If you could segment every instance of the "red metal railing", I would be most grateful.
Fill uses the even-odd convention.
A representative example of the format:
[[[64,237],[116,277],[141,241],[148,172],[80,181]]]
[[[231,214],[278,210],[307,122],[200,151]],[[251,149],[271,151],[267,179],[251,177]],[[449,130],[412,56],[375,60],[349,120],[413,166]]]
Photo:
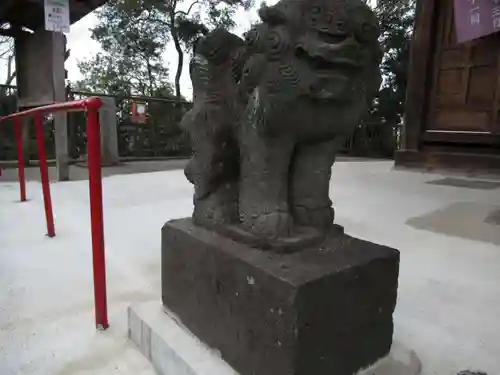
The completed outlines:
[[[99,330],[108,329],[105,260],[102,191],[101,160],[100,128],[98,111],[102,104],[101,100],[97,97],[87,98],[89,99],[53,104],[19,112],[0,118],[0,123],[9,120],[14,121],[18,159],[18,169],[20,189],[20,197],[22,202],[26,201],[26,189],[21,128],[22,124],[22,117],[33,116],[35,121],[37,145],[47,229],[47,234],[50,238],[55,236],[55,229],[50,190],[46,152],[44,142],[43,120],[42,115],[48,113],[82,111],[86,112],[86,121],[88,157],[90,207],[94,285],[95,312],[96,326]]]

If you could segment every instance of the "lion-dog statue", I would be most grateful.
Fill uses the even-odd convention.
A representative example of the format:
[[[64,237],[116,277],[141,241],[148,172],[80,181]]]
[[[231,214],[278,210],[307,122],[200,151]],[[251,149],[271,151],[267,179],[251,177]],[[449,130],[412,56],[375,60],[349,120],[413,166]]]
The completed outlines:
[[[181,125],[190,135],[194,154],[185,171],[188,180],[195,185],[193,223],[228,234],[238,240],[252,242],[262,248],[288,250],[295,245],[304,246],[308,241],[328,235],[334,227],[334,212],[329,195],[331,170],[340,147],[356,128],[369,108],[381,84],[380,62],[382,57],[377,20],[371,9],[361,0],[280,0],[275,6],[262,6],[259,13],[262,22],[252,27],[245,35],[244,40],[222,29],[210,32],[197,42],[190,65],[190,74],[193,85],[193,108],[184,116]]]

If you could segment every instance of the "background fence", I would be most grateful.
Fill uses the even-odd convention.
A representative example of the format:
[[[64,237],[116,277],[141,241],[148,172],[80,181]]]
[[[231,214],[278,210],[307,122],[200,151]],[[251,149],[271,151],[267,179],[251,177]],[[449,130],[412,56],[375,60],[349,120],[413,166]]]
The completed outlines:
[[[164,98],[110,96],[115,99],[117,110],[118,144],[120,158],[152,158],[178,156],[190,156],[189,138],[178,126],[183,116],[193,105],[189,102],[183,102],[177,103],[170,99]],[[81,114],[70,114],[69,120],[73,125],[69,134],[69,154],[71,158],[77,159],[85,155],[85,133],[84,122]],[[133,102],[143,102],[147,104],[147,120],[145,124],[137,124],[132,121],[131,111]],[[92,93],[70,92],[71,99],[82,99],[88,96],[96,96]]]
[[[190,153],[189,137],[179,127],[180,119],[193,105],[189,102],[183,102],[177,103],[169,98],[135,97],[117,96],[73,91],[68,93],[68,100],[84,99],[90,96],[109,96],[115,99],[117,110],[118,146],[120,159],[150,159],[166,157],[188,157]],[[399,124],[376,123],[363,121],[343,147],[342,153],[348,155],[375,158],[392,158],[396,150],[400,149],[400,128]],[[68,113],[68,152],[71,159],[79,160],[85,157],[87,145],[84,115],[80,113]],[[0,131],[0,160],[16,160],[16,151],[14,129],[10,127],[3,127]],[[16,87],[11,86],[0,86],[0,117],[17,111]],[[36,145],[36,136],[34,126],[25,127],[25,160],[37,160]],[[55,156],[54,135],[54,128],[51,119],[45,119],[45,144],[48,158],[52,160]],[[147,121],[143,124],[133,123],[131,112],[133,102],[142,102],[147,104]]]

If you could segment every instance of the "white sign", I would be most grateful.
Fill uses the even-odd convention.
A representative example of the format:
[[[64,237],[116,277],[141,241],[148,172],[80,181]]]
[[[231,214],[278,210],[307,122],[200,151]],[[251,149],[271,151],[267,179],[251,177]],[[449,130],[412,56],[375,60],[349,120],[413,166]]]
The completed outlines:
[[[49,31],[57,32],[70,33],[70,23],[69,4],[69,0],[44,0],[45,18],[45,29]]]

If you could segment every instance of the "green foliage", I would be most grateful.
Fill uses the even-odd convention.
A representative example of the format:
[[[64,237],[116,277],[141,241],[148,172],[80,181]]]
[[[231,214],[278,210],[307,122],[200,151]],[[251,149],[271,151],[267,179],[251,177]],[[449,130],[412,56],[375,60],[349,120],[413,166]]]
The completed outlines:
[[[78,63],[79,69],[85,78],[76,84],[77,89],[111,94],[152,96],[159,90],[171,93],[171,86],[168,79],[168,71],[163,61],[162,56],[169,33],[163,26],[150,20],[160,17],[159,11],[154,8],[149,0],[112,0],[97,13],[99,22],[92,32],[92,38],[100,44],[103,51],[92,57]]]
[[[229,29],[235,26],[234,19],[237,8],[240,6],[247,10],[251,8],[254,0],[167,0],[167,19],[169,22],[172,39],[178,56],[178,60],[175,78],[175,92],[178,99],[180,98],[180,78],[182,73],[184,62],[184,52],[191,49],[192,45],[200,36],[208,31],[217,27],[222,27]]]
[[[180,78],[184,63],[184,55],[198,38],[210,30],[220,26],[230,29],[235,26],[234,17],[239,6],[247,9],[253,5],[253,0],[112,0],[98,12],[99,23],[93,30],[92,36],[102,47],[103,51],[90,59],[80,62],[79,66],[85,78],[75,86],[79,89],[123,95],[158,96],[182,100],[180,93]],[[404,111],[410,48],[415,12],[415,0],[378,0],[375,9],[381,25],[381,43],[385,52],[382,64],[383,83],[372,108],[362,124],[364,130],[356,136],[355,147],[365,150],[360,153],[371,154],[373,148],[377,148],[383,156],[391,156],[395,148],[394,127],[400,125]],[[171,126],[173,113],[163,103],[151,104],[151,120],[157,128],[154,134],[182,135],[177,128]],[[168,41],[174,42],[178,58],[173,88],[168,77],[168,71],[162,59]],[[121,110],[128,111],[125,105]],[[366,0],[370,5],[374,2]]]
[[[400,124],[403,116],[406,96],[407,79],[409,66],[410,50],[411,41],[415,16],[415,10],[416,0],[378,0],[375,10],[378,16],[381,27],[381,43],[385,52],[381,67],[383,78],[383,85],[376,99],[372,117],[375,116],[382,122],[392,125],[396,125]]]
[[[411,41],[415,16],[416,0],[378,0],[374,10],[378,17],[381,29],[380,41],[385,54],[380,67],[383,78],[382,86],[375,98],[371,109],[360,126],[359,130],[355,135],[350,148],[358,155],[374,155],[386,157],[392,157],[400,142],[400,128],[404,114]],[[369,4],[373,4],[373,1],[365,0]]]
[[[167,41],[173,41],[178,55],[178,61],[175,78],[175,95],[178,100],[182,100],[180,92],[180,80],[184,63],[184,53],[191,48],[195,40],[215,27],[233,28],[236,9],[241,6],[248,10],[252,5],[254,0],[110,0],[97,14],[99,23],[92,31],[92,38],[100,44],[103,51],[92,58],[79,62],[79,68],[85,78],[75,87],[118,94],[137,94],[151,96],[157,90],[171,87],[168,80],[168,71],[162,59]]]

